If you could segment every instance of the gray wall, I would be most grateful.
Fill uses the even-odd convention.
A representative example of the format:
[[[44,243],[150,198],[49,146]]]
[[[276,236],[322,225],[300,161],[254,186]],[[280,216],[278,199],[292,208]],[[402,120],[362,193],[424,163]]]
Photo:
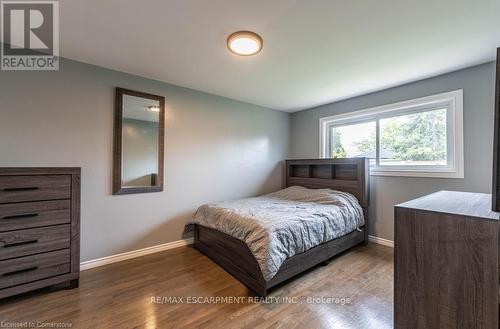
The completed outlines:
[[[489,192],[491,184],[492,141],[494,90],[494,64],[490,63],[402,86],[292,114],[284,113],[86,64],[63,60],[60,72],[0,72],[0,166],[82,166],[82,261],[173,241],[180,240],[184,225],[198,205],[206,202],[250,196],[279,189],[282,185],[282,168],[280,162],[289,155],[289,141],[293,158],[318,157],[318,121],[321,117],[464,88],[465,179],[408,178],[404,177],[371,177],[371,234],[388,239],[393,239],[393,205],[441,189]],[[165,192],[160,193],[111,196],[113,98],[115,85],[166,96]]]
[[[0,166],[82,166],[82,214],[81,233],[82,261],[151,246],[180,239],[184,225],[198,205],[208,202],[250,196],[279,189],[282,185],[282,169],[280,161],[287,157],[289,136],[289,114],[244,103],[81,63],[63,60],[59,72],[0,72]],[[116,196],[111,195],[113,121],[113,99],[115,86],[166,96],[165,192],[157,193]]]
[[[159,126],[158,122],[153,122],[149,121],[123,118],[122,123],[122,186],[151,186],[151,174],[158,174],[158,156]]]
[[[336,114],[349,112],[440,93],[460,89],[464,89],[464,129],[465,179],[448,179],[370,176],[371,198],[370,215],[373,223],[370,229],[370,234],[387,239],[393,239],[393,205],[440,190],[458,190],[490,193],[492,169],[492,151],[493,129],[495,67],[493,63],[488,63],[437,77],[342,101],[295,113],[292,116],[291,151],[292,158],[318,158],[319,140],[319,118]]]

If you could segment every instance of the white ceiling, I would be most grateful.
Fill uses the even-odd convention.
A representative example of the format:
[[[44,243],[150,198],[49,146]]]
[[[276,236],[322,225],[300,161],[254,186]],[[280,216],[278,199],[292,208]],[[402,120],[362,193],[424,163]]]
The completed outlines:
[[[65,57],[272,108],[291,112],[374,91],[494,60],[495,48],[500,46],[500,0],[245,0],[150,0],[146,1],[126,0],[60,0],[61,55]],[[253,57],[239,57],[228,52],[225,44],[228,34],[241,29],[257,32],[264,40],[263,52]]]

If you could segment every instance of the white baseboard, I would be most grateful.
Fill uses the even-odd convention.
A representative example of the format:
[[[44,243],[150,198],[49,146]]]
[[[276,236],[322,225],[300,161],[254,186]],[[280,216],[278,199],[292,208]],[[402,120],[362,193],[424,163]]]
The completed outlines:
[[[80,269],[81,271],[114,263],[130,259],[147,255],[171,249],[192,244],[194,239],[190,237],[189,239],[181,240],[176,241],[154,246],[127,252],[100,258],[83,262],[80,265]]]
[[[387,246],[393,248],[394,248],[394,241],[370,235],[369,236],[369,241],[382,245]]]
[[[190,239],[180,240],[163,244],[127,252],[100,258],[83,262],[80,265],[80,269],[81,271],[118,262],[151,254],[192,244],[193,242],[193,238],[188,238]],[[394,241],[385,239],[369,235],[369,241],[382,245],[388,246],[394,248]]]

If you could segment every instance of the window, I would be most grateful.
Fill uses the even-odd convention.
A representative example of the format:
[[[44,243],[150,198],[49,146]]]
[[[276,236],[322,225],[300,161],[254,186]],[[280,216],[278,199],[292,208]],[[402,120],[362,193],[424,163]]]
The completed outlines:
[[[412,100],[320,119],[320,157],[332,158],[353,157],[366,157],[370,159],[371,175],[464,178],[463,157],[463,93],[461,89],[451,92]]]
[[[353,157],[367,157],[373,160],[376,158],[376,121],[372,121],[368,122],[358,123],[342,126],[330,126],[330,154],[328,157],[334,158]]]

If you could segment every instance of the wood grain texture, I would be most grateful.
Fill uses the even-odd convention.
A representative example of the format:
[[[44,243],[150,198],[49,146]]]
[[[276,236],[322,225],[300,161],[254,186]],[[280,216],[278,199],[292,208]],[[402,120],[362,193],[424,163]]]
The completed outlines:
[[[71,237],[69,224],[59,225],[6,232],[0,233],[0,260],[18,257],[51,251],[61,249],[69,249]]]
[[[500,143],[500,76],[500,48],[497,49],[496,74],[495,103],[494,126],[493,154],[493,164],[492,187],[492,211],[500,211],[500,149],[499,151]]]
[[[475,197],[469,194],[443,192],[434,194],[395,207],[395,328],[414,329],[453,328],[498,328],[498,222],[489,218],[482,219],[461,214],[466,213],[476,214],[487,213],[491,208],[489,195],[479,195]],[[481,204],[483,209],[468,209],[462,203],[469,199],[471,208]],[[453,214],[443,212],[444,208],[452,210]],[[437,211],[432,211],[432,205],[436,206]],[[418,209],[412,209],[409,205],[415,205]],[[482,202],[486,197],[487,203]]]
[[[80,216],[81,211],[80,207],[81,199],[81,176],[79,172],[72,175],[71,186],[72,193],[71,204],[71,232],[70,230],[71,238],[71,258],[70,262],[71,268],[71,272],[77,276],[80,270]]]
[[[18,175],[23,176],[46,175],[75,175],[81,173],[81,167],[0,167],[0,176],[5,176]]]
[[[73,328],[242,328],[301,328],[334,328],[385,329],[392,328],[393,280],[393,256],[391,248],[375,245],[358,247],[343,256],[333,259],[328,266],[317,267],[272,291],[269,297],[321,297],[334,296],[351,298],[351,303],[343,305],[314,303],[308,304],[267,303],[173,304],[151,304],[151,298],[158,296],[247,297],[253,295],[247,288],[208,258],[191,247],[183,247],[82,272],[79,289],[48,292],[44,290],[4,299],[0,305],[0,319],[5,322],[35,321],[45,321],[71,322]]]
[[[68,199],[71,197],[71,192],[70,188],[71,184],[71,175],[42,175],[32,176],[12,175],[10,176],[0,176],[0,203],[24,202],[28,201],[45,200]]]
[[[194,246],[251,289],[259,296],[266,296],[270,289],[287,280],[292,278],[308,269],[325,261],[355,246],[366,242],[366,235],[363,229],[330,241],[315,247],[303,253],[288,258],[281,266],[279,270],[273,278],[269,281],[264,280],[261,270],[254,256],[245,243],[222,232],[201,226],[195,225],[195,233]]]
[[[70,271],[69,261],[70,257],[70,250],[67,249],[44,253],[0,261],[0,289],[6,288],[24,283],[46,278],[67,273]]]
[[[209,257],[227,271],[259,295],[264,296],[267,294],[267,287],[259,266],[253,255],[245,243],[221,232],[200,226],[196,225],[195,229],[197,237],[194,242],[194,247]]]
[[[344,158],[340,159],[312,159],[286,160],[285,164],[286,168],[286,187],[296,185],[314,189],[323,188],[328,188],[348,192],[354,195],[358,200],[362,207],[366,208],[369,204],[369,160],[366,158]]]
[[[287,280],[305,271],[310,268],[330,259],[348,249],[365,241],[365,235],[363,231],[355,231],[347,235],[312,248],[306,252],[291,257],[282,264],[278,272],[270,281],[264,280],[261,270],[254,256],[245,243],[222,232],[201,226],[195,225],[196,237],[194,246],[209,257],[239,280],[249,287],[259,296],[266,296],[270,289]]]
[[[0,299],[31,290],[65,282],[70,286],[75,286],[79,276],[79,265],[80,199],[80,168],[59,168],[0,168],[0,189],[2,189],[2,203],[0,209]]]
[[[114,133],[113,150],[113,194],[117,195],[126,194],[142,193],[159,192],[163,191],[164,181],[164,162],[165,116],[165,97],[137,91],[116,87],[115,92]],[[122,132],[123,110],[123,95],[128,95],[143,98],[152,99],[158,101],[160,106],[159,119],[158,164],[158,173],[156,177],[156,186],[134,187],[122,187]]]
[[[495,221],[499,221],[500,217],[500,213],[491,211],[491,198],[490,194],[452,191],[441,191],[397,205],[396,207],[431,211],[436,212],[459,215],[477,218],[482,220],[486,219]]]
[[[71,219],[71,200],[58,200],[54,201],[47,201],[31,202],[4,204],[0,204],[0,232],[53,225],[70,223]]]
[[[266,288],[269,289],[289,279],[294,277],[310,268],[330,259],[351,248],[364,242],[365,238],[364,231],[355,231],[346,235],[322,244],[311,249],[303,253],[299,254],[287,259],[281,266],[278,272],[270,281],[266,282]]]

